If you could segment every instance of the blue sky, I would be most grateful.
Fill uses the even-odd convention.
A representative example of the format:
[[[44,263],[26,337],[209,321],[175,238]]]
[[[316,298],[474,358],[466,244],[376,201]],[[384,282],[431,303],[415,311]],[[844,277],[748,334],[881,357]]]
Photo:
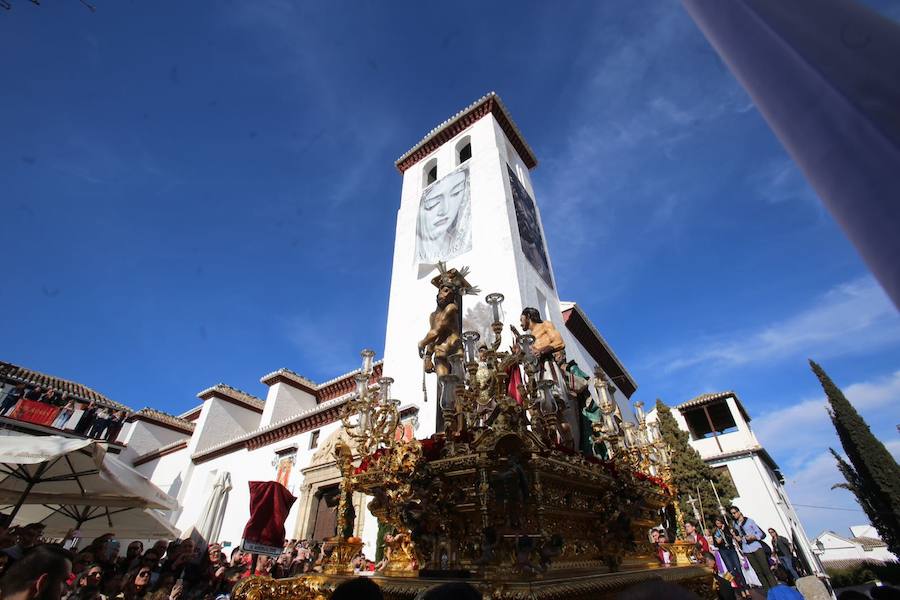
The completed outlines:
[[[840,477],[823,451],[835,442],[807,356],[820,361],[896,453],[900,385],[900,318],[740,88],[677,2],[654,1],[628,7],[622,2],[405,4],[372,2],[304,4],[285,1],[199,3],[98,1],[95,14],[73,1],[36,5],[20,0],[0,15],[0,50],[6,58],[0,77],[0,193],[6,262],[0,300],[4,360],[82,382],[132,407],[153,406],[176,413],[195,405],[197,391],[221,381],[263,396],[259,376],[283,366],[322,381],[356,366],[359,347],[383,345],[393,234],[401,182],[392,162],[440,121],[491,89],[499,92],[540,160],[533,177],[562,298],[580,302],[639,382],[638,398],[676,404],[704,391],[735,389],[754,417],[753,426],[785,471],[795,503],[855,509],[847,493],[828,489]],[[863,521],[861,512],[800,508],[810,535]],[[886,0],[870,4],[898,19],[900,10]]]

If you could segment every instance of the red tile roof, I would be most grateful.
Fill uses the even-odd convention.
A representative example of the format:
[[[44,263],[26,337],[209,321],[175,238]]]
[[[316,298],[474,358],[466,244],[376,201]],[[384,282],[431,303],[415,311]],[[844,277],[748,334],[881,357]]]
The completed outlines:
[[[9,363],[0,361],[0,381],[18,384],[23,383],[32,386],[39,386],[43,389],[52,388],[60,393],[64,393],[73,398],[85,402],[94,402],[99,405],[118,410],[131,411],[128,407],[112,400],[96,391],[82,384]]]

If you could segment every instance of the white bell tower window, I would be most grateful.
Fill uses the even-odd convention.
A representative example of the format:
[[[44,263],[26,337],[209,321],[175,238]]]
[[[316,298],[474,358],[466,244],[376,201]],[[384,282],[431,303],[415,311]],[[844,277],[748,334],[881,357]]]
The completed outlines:
[[[423,169],[423,188],[437,181],[437,159],[435,158],[426,163]]]
[[[456,144],[457,165],[464,163],[472,157],[471,141],[469,136],[465,136]]]

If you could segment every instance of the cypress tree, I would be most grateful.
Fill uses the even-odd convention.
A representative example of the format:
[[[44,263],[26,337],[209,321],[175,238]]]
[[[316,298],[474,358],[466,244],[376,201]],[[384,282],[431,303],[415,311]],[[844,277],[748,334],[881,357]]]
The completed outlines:
[[[694,511],[688,500],[690,496],[696,498],[699,489],[703,512],[708,528],[712,527],[713,519],[720,514],[717,501],[709,482],[714,482],[722,504],[726,508],[737,494],[730,477],[726,477],[724,473],[718,473],[705,463],[698,452],[689,445],[690,434],[680,429],[670,409],[661,400],[657,399],[656,407],[660,433],[669,448],[673,483],[677,490],[677,499],[684,518],[688,520],[694,520]]]
[[[811,367],[823,387],[829,403],[828,412],[849,461],[843,460],[834,449],[830,449],[846,482],[834,486],[850,490],[892,553],[900,555],[900,467],[881,441],[873,435],[868,425],[840,390],[818,364],[810,360]]]

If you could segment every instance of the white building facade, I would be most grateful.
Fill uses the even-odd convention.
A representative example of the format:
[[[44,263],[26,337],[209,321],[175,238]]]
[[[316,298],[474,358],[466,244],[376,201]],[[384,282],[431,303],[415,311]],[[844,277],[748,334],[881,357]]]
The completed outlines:
[[[702,395],[671,409],[672,414],[681,429],[690,435],[689,443],[712,469],[725,471],[734,484],[738,495],[731,501],[746,515],[754,520],[764,531],[771,528],[791,541],[799,558],[806,564],[807,569],[816,574],[824,574],[824,570],[804,530],[800,520],[784,488],[784,480],[778,466],[759,442],[750,426],[750,416],[736,394],[732,391]],[[648,423],[657,421],[657,412],[654,408],[647,416]]]
[[[826,568],[841,569],[855,567],[864,563],[873,563],[878,564],[898,561],[898,557],[889,551],[887,545],[880,537],[875,529],[870,525],[850,526],[850,536],[843,536],[831,531],[824,531],[813,540],[815,550]]]

